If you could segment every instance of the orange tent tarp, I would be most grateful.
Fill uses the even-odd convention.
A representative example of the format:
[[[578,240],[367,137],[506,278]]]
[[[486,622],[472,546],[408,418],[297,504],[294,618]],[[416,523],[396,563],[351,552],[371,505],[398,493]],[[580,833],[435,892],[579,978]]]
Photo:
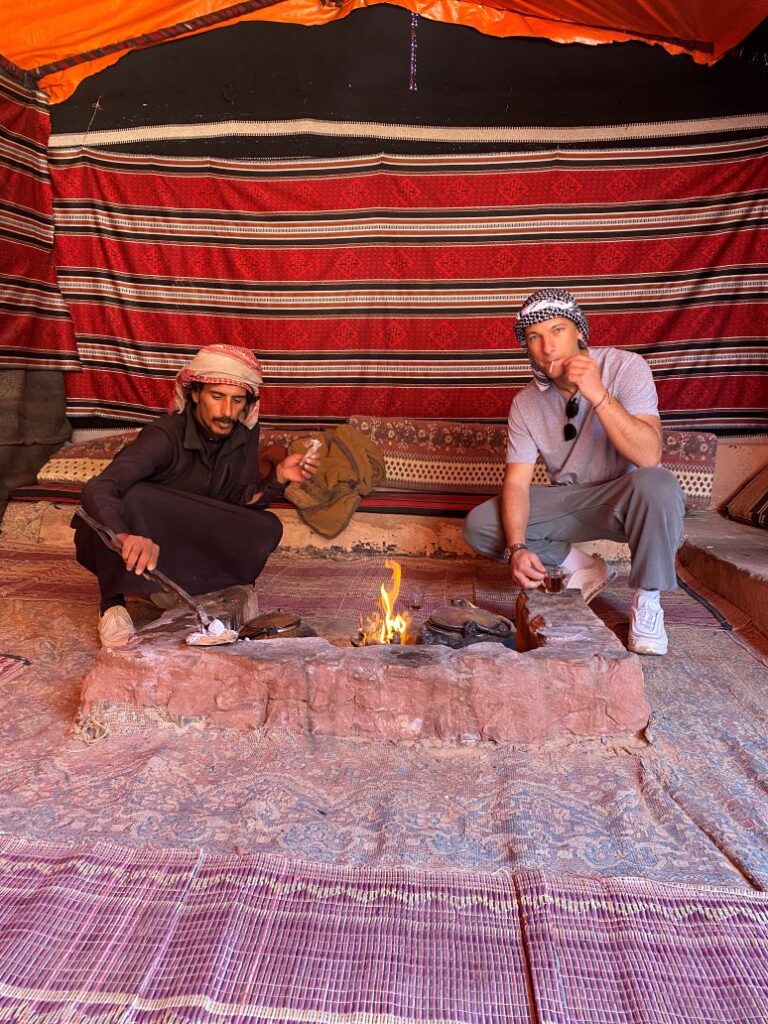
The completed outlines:
[[[345,16],[358,8],[389,1],[433,20],[472,27],[493,36],[537,36],[563,43],[576,42],[590,44],[639,40],[662,46],[673,54],[687,53],[700,63],[713,63],[738,43],[768,14],[767,0],[736,0],[726,4],[705,0],[655,0],[641,4],[633,0],[447,0],[251,0],[224,6],[220,0],[81,0],[8,0],[0,6],[0,53],[17,66],[34,74],[53,103],[65,99],[84,78],[117,60],[130,50],[244,20],[264,20],[317,26]]]

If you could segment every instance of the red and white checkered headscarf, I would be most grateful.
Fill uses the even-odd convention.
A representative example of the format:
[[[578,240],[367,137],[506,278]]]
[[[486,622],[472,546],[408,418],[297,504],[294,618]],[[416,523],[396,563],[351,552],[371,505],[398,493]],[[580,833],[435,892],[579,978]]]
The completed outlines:
[[[261,365],[251,350],[224,344],[214,344],[200,350],[188,365],[176,375],[174,400],[171,408],[171,412],[183,412],[189,397],[191,383],[224,384],[243,388],[256,399],[263,379]],[[252,429],[258,421],[259,401],[254,401],[240,414],[240,420],[248,429]]]

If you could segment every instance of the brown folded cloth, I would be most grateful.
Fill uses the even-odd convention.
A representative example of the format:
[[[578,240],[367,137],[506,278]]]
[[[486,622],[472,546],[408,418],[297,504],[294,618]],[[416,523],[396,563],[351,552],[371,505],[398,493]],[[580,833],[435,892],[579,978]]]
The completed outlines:
[[[359,504],[361,496],[369,494],[384,483],[386,476],[384,457],[380,450],[365,433],[345,424],[316,436],[323,442],[318,452],[320,463],[317,473],[310,479],[300,484],[291,483],[284,494],[295,505],[302,520],[318,533],[328,538],[334,538],[346,527]],[[309,437],[294,440],[289,448],[293,452],[305,452]]]

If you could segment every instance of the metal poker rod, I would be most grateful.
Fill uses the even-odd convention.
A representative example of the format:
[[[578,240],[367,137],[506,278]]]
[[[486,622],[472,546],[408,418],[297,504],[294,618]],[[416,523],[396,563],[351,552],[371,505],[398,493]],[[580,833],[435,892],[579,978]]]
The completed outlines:
[[[160,571],[147,569],[143,573],[144,578],[157,582],[165,589],[175,593],[189,606],[193,609],[201,625],[203,632],[206,632],[211,621],[206,613],[185,590]],[[90,516],[82,507],[78,506],[74,513],[85,521],[106,545],[119,554],[122,546],[113,531]]]

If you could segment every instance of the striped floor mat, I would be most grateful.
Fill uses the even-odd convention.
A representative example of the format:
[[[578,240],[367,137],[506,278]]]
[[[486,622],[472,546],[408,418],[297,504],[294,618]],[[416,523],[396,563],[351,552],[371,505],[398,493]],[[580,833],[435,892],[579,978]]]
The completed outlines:
[[[121,849],[104,844],[67,846],[7,840],[0,842],[0,1020],[205,1024],[224,1021],[342,1024],[531,1024],[625,1024],[689,1024],[765,1020],[768,1015],[768,895],[675,886],[638,880],[558,878],[536,870],[513,876],[446,874],[309,866],[264,857]]]
[[[31,663],[25,658],[17,655],[5,654],[0,654],[0,682],[7,682],[22,672]]]

